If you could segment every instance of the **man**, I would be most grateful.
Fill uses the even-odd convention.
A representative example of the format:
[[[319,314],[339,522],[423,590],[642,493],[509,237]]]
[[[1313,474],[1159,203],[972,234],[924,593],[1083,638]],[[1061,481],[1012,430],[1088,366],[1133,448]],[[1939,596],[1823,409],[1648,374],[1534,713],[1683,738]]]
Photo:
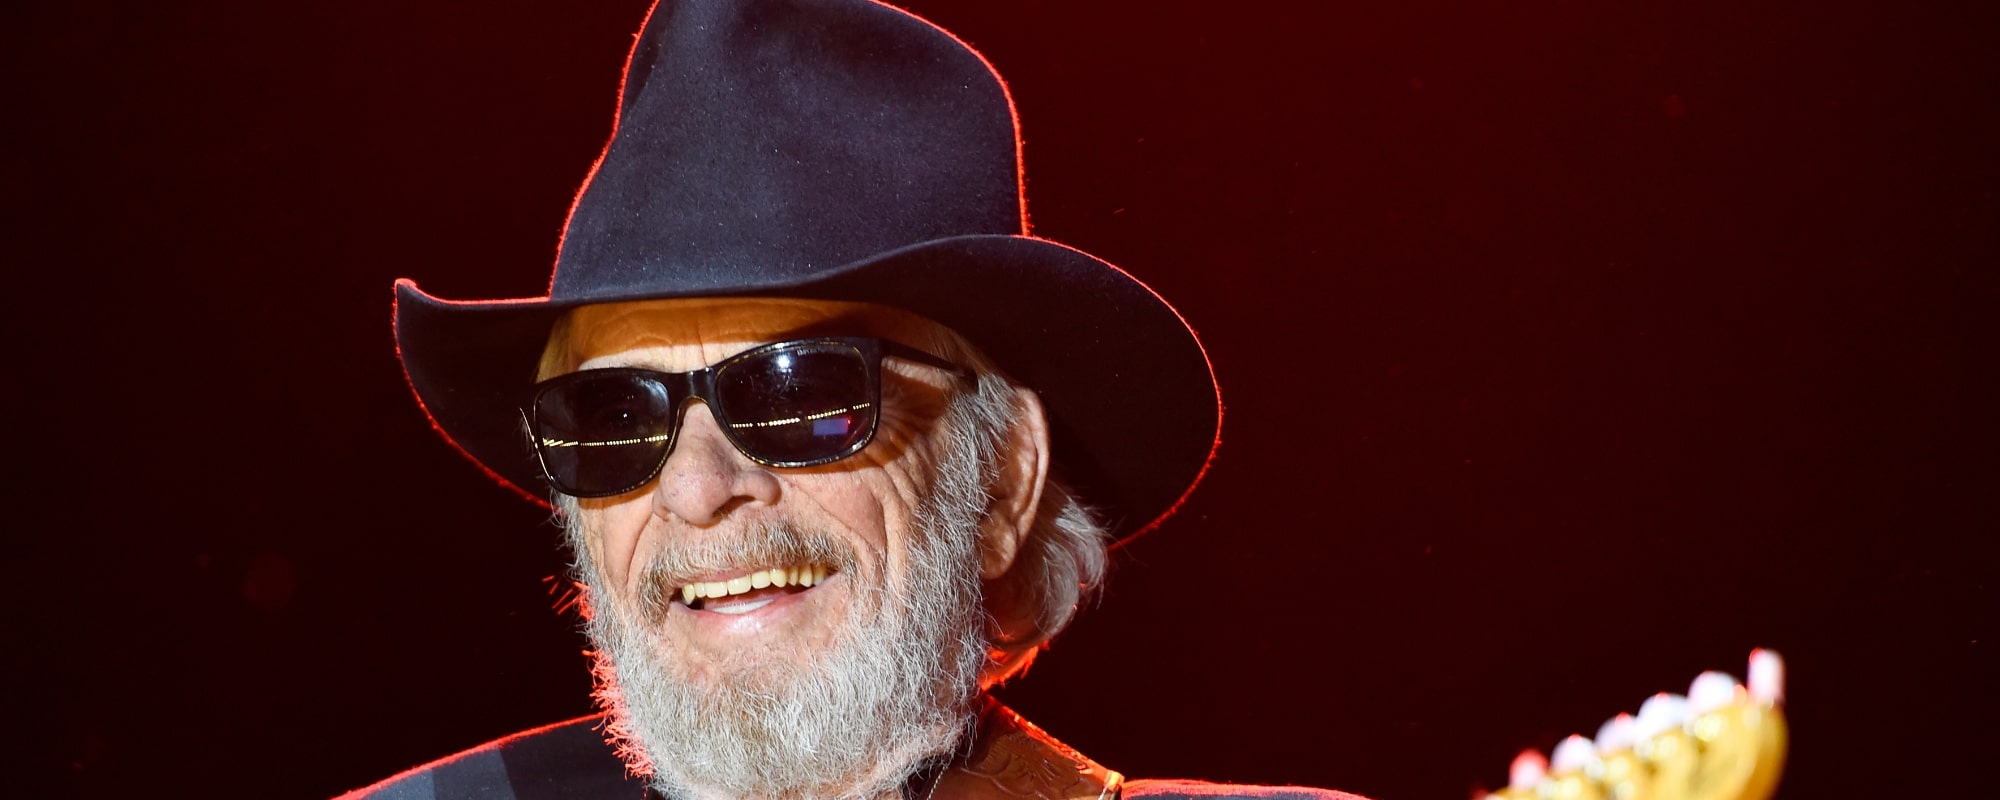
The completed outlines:
[[[1194,335],[1166,303],[1115,266],[1026,233],[1014,112],[1001,80],[975,52],[931,24],[871,0],[664,0],[650,12],[628,64],[613,138],[571,210],[548,298],[471,303],[445,301],[398,284],[398,347],[411,385],[439,430],[497,479],[557,508],[577,560],[604,715],[529,732],[399,775],[355,795],[374,798],[491,797],[861,798],[1335,796],[1322,791],[1125,780],[985,698],[985,690],[1022,670],[1102,578],[1108,545],[1164,518],[1205,469],[1220,421],[1212,373]]]

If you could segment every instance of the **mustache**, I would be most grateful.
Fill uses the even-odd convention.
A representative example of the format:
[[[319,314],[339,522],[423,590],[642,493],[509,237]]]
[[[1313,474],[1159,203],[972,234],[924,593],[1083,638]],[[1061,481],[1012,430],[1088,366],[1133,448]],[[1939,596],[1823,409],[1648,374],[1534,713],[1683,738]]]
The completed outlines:
[[[747,567],[755,568],[806,564],[823,565],[837,571],[848,572],[856,562],[856,554],[846,542],[818,530],[805,530],[787,521],[765,521],[730,532],[705,532],[668,541],[648,562],[641,573],[640,593],[646,615],[655,621],[666,612],[668,602],[683,585],[716,572]]]

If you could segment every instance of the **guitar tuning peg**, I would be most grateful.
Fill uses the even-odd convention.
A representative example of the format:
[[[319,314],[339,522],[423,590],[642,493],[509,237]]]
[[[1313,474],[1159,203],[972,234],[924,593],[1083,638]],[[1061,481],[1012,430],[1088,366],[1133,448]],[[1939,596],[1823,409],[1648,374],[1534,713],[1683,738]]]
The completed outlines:
[[[1746,684],[1739,685],[1731,674],[1705,671],[1691,683],[1687,697],[1664,692],[1648,698],[1635,714],[1617,714],[1599,727],[1594,741],[1577,734],[1563,739],[1548,756],[1531,749],[1520,752],[1509,767],[1509,786],[1496,792],[1475,791],[1475,800],[1770,800],[1784,766],[1787,732],[1781,703],[1784,689],[1784,664],[1775,653],[1760,648],[1751,653]]]
[[[1548,772],[1548,762],[1542,754],[1533,749],[1527,749],[1518,754],[1509,767],[1509,789],[1529,789],[1542,781]]]
[[[1772,706],[1782,703],[1784,698],[1785,669],[1782,658],[1776,652],[1759,647],[1751,652],[1748,668],[1748,691],[1752,699],[1763,705]]]
[[[1666,731],[1679,728],[1689,716],[1687,699],[1679,695],[1664,692],[1647,699],[1641,706],[1634,723],[1634,736],[1639,740],[1650,739]]]
[[[1735,702],[1739,688],[1733,676],[1719,671],[1707,671],[1702,673],[1692,682],[1687,697],[1690,716],[1697,716],[1711,712],[1727,706]]]
[[[1636,742],[1634,718],[1631,714],[1621,713],[1606,721],[1600,728],[1595,738],[1597,749],[1600,755],[1631,748]]]
[[[1562,740],[1552,751],[1549,761],[1549,772],[1559,774],[1582,770],[1596,759],[1596,748],[1591,740],[1580,735],[1572,735]]]

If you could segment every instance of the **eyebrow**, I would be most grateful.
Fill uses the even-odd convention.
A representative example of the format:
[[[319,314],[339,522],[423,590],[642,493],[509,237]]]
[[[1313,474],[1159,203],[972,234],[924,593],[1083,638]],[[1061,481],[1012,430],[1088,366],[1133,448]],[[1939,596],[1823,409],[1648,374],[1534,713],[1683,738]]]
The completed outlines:
[[[900,342],[908,346],[923,347],[920,343],[903,342],[905,337],[888,335],[888,326],[870,325],[867,315],[857,310],[848,310],[827,318],[768,333],[760,338],[744,340],[743,348],[720,357],[726,358],[766,344],[802,339],[824,337],[865,336]],[[613,362],[606,362],[591,368],[644,367],[639,359],[627,360],[622,358]],[[581,361],[571,371],[582,368]]]

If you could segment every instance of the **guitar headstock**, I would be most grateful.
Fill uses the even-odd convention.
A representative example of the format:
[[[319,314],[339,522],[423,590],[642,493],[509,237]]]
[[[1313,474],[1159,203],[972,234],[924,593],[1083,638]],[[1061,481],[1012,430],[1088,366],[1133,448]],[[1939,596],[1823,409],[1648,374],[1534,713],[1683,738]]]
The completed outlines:
[[[1786,728],[1782,715],[1783,663],[1773,651],[1758,649],[1750,655],[1747,684],[1740,685],[1727,673],[1706,672],[1695,679],[1686,696],[1662,693],[1647,700],[1635,715],[1622,713],[1604,723],[1594,740],[1576,734],[1561,741],[1546,760],[1537,751],[1525,751],[1514,760],[1507,789],[1483,796],[1483,800],[1765,800],[1776,790],[1786,751]]]

